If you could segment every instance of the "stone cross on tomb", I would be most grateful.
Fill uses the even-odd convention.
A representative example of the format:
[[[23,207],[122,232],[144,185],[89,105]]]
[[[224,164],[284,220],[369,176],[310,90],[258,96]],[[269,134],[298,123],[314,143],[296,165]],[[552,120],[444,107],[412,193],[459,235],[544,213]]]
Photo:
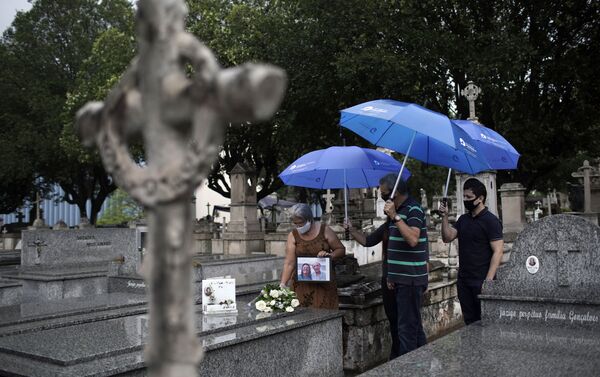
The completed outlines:
[[[29,247],[35,247],[36,249],[36,257],[33,263],[37,265],[41,263],[40,259],[41,255],[42,247],[48,245],[42,240],[36,236],[36,238],[34,242],[27,243]]]
[[[468,100],[469,104],[469,110],[470,114],[468,120],[471,120],[477,122],[478,118],[476,117],[475,108],[475,102],[482,90],[472,82],[474,81],[469,81],[467,85],[460,93]]]
[[[184,28],[187,11],[184,0],[139,0],[137,12],[137,36],[139,53],[105,101],[88,103],[77,113],[77,130],[83,145],[97,146],[104,165],[118,185],[146,208],[148,215],[148,248],[142,271],[148,285],[150,322],[149,341],[145,350],[145,360],[150,376],[197,376],[196,367],[202,356],[195,329],[192,283],[192,230],[190,197],[209,172],[223,139],[226,124],[266,120],[276,111],[283,97],[286,85],[286,76],[282,70],[273,66],[250,64],[221,70],[213,53]],[[145,166],[138,165],[129,152],[129,141],[138,135],[144,143]],[[185,73],[189,63],[192,74]]]
[[[559,286],[569,286],[570,284],[568,269],[569,257],[570,253],[576,253],[580,252],[580,250],[570,245],[560,235],[557,235],[558,239],[553,245],[545,250],[548,253],[556,253],[557,262],[557,277]]]
[[[322,199],[323,197],[326,201],[326,203],[325,210],[327,214],[331,214],[333,211],[334,207],[332,202],[335,197],[335,194],[331,194],[331,190],[329,189],[327,189],[327,193],[322,195]]]

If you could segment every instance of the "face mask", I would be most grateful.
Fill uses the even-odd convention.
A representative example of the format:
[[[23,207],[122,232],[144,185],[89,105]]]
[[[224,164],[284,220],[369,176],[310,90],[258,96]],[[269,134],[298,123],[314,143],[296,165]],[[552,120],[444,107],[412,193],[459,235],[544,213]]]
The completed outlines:
[[[299,227],[296,228],[299,234],[304,234],[309,231],[309,230],[311,226],[311,222],[309,221],[307,221],[303,226]]]
[[[463,201],[465,209],[470,212],[472,212],[476,207],[476,206],[474,202],[478,199],[474,199],[470,200],[465,200]]]

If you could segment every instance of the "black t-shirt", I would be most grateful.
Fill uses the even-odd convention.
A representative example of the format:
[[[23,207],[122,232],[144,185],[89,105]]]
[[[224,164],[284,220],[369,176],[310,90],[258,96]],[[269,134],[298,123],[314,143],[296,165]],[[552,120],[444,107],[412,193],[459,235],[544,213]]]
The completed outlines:
[[[459,270],[458,277],[465,280],[477,282],[485,280],[493,253],[490,242],[503,239],[502,225],[499,219],[485,207],[481,212],[474,217],[468,213],[460,216],[458,220],[454,226],[458,232],[459,254]]]

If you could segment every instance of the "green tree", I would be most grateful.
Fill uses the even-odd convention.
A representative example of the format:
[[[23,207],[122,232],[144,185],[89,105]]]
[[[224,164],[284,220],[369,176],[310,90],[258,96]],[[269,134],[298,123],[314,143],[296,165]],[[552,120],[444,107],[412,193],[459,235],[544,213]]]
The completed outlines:
[[[0,148],[3,157],[9,155],[0,166],[1,185],[10,187],[20,195],[8,196],[7,201],[0,195],[4,208],[13,207],[21,200],[31,196],[40,184],[58,183],[67,194],[65,200],[77,204],[85,214],[85,200],[92,199],[92,211],[88,216],[92,223],[105,196],[115,188],[96,157],[78,150],[70,139],[72,132],[64,127],[71,127],[71,120],[76,106],[83,103],[85,99],[95,99],[104,94],[124,69],[124,61],[132,56],[133,13],[131,4],[126,0],[101,1],[91,0],[34,0],[30,11],[18,14],[10,28],[6,30],[0,43],[2,54],[0,89],[11,94],[1,103]],[[73,93],[68,103],[67,98],[69,93]]]
[[[291,161],[307,151],[341,143],[336,125],[339,109],[371,99],[388,98],[418,103],[453,117],[464,118],[468,117],[468,102],[457,92],[472,79],[484,90],[477,102],[477,113],[483,123],[504,135],[523,154],[517,172],[499,172],[499,183],[516,179],[529,188],[564,187],[566,174],[579,164],[584,155],[598,155],[600,151],[597,135],[600,127],[598,101],[600,95],[598,58],[600,53],[600,2],[523,0],[504,2],[492,2],[416,0],[248,1],[214,0],[205,2],[190,1],[190,30],[215,49],[222,64],[228,66],[248,60],[263,60],[279,65],[287,71],[290,82],[286,98],[276,118],[259,132],[255,126],[246,127],[229,140],[251,141],[248,148],[241,148],[236,144],[225,144],[223,154],[213,173],[217,176],[239,159],[258,161],[268,155],[265,147],[254,147],[253,136],[269,134],[272,147],[268,151],[281,170]],[[435,179],[422,180],[426,190],[438,193],[446,175],[440,170]],[[344,132],[348,144],[366,145],[364,141],[349,132]],[[430,168],[417,164],[417,173]]]
[[[130,221],[141,220],[144,216],[143,208],[124,191],[119,188],[110,195],[110,203],[107,209],[103,213],[96,223],[99,225],[112,225],[125,224]]]

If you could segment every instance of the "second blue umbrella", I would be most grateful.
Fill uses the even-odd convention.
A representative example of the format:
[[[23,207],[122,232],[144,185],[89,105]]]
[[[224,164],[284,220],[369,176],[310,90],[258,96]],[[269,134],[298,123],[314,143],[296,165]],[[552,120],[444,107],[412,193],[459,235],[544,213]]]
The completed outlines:
[[[401,169],[401,164],[389,155],[372,149],[349,146],[335,146],[329,148],[310,152],[299,158],[287,167],[279,176],[286,185],[318,189],[344,189],[345,203],[345,216],[347,220],[347,199],[346,188],[365,188],[377,186],[384,175],[391,173],[396,173]],[[406,181],[410,176],[410,172],[405,168],[401,178]]]

